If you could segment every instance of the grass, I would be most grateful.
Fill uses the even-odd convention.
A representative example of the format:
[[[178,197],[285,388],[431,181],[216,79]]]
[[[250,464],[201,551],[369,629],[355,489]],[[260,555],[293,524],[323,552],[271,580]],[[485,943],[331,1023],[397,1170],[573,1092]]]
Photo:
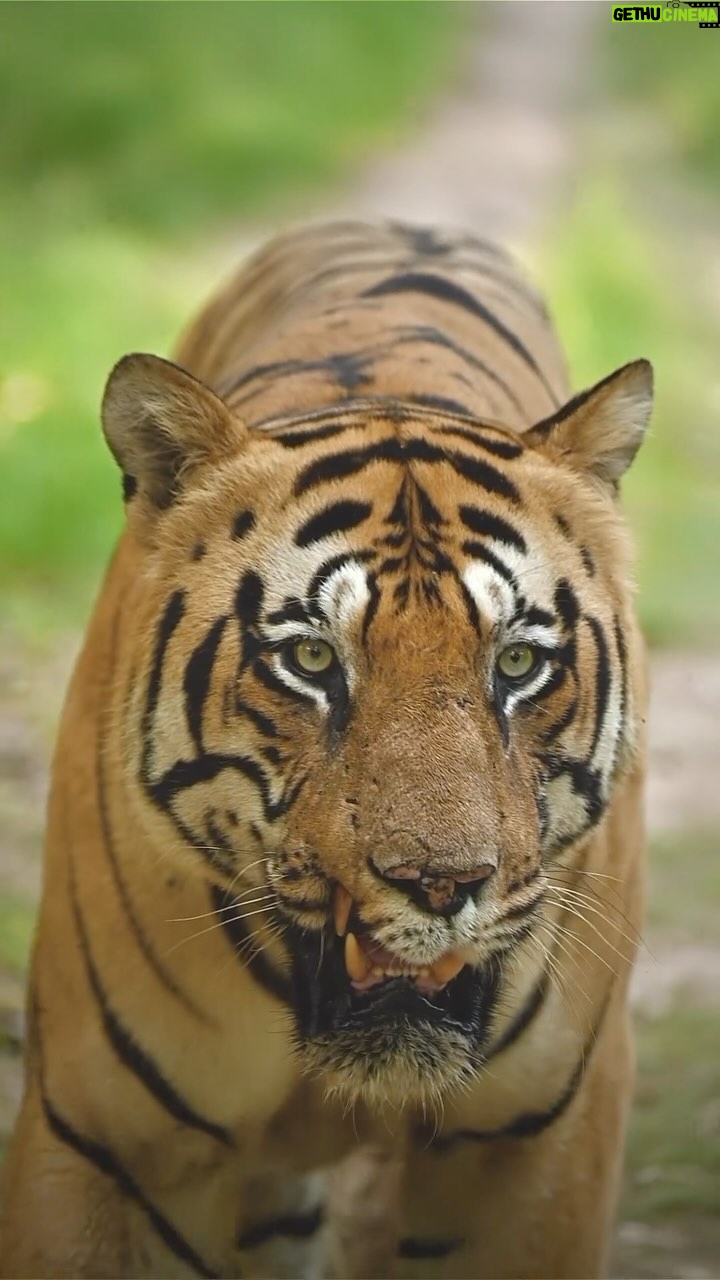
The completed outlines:
[[[576,386],[588,385],[629,360],[642,356],[652,359],[656,373],[656,406],[651,431],[622,487],[626,509],[637,538],[641,618],[651,645],[710,644],[720,625],[720,595],[711,587],[707,571],[720,541],[720,456],[715,425],[717,410],[714,400],[716,348],[720,329],[716,318],[705,317],[686,284],[691,263],[651,223],[642,223],[622,202],[617,175],[598,173],[582,182],[582,196],[545,246],[540,268]]]
[[[98,428],[98,407],[105,378],[114,361],[128,349],[166,350],[218,274],[207,245],[229,238],[229,227],[269,211],[283,221],[302,208],[304,193],[340,177],[397,136],[447,74],[463,17],[457,5],[323,3],[128,5],[111,1],[102,4],[2,5],[0,25],[0,270],[6,304],[0,313],[0,458],[4,492],[0,512],[0,584],[11,611],[42,625],[81,617],[121,521],[118,478]]]
[[[712,1005],[704,1006],[701,986],[689,993],[678,991],[672,1006],[657,1017],[639,1015],[636,1020],[638,1056],[636,1097],[631,1117],[621,1218],[672,1230],[676,1243],[697,1238],[698,1253],[707,1248],[716,1265],[720,1237],[704,1238],[720,1210],[720,1023],[712,992]],[[717,854],[720,830],[680,831],[654,839],[650,859],[650,890],[646,934],[651,954],[685,944],[717,945],[717,904],[720,899],[720,877]],[[642,1270],[639,1275],[680,1274],[666,1257],[663,1270]],[[653,1265],[663,1268],[660,1257]]]
[[[29,958],[36,913],[36,904],[26,898],[10,894],[2,894],[0,898],[0,971],[4,969],[19,976],[25,972]]]
[[[638,1021],[638,1083],[628,1142],[623,1217],[649,1221],[667,1221],[669,1216],[687,1213],[717,1215],[720,1211],[720,1020],[704,1009],[678,1006],[660,1019]]]
[[[662,936],[665,943],[688,942],[716,945],[718,940],[718,904],[720,900],[720,831],[702,830],[669,834],[653,842],[650,861],[650,894],[648,914],[648,926],[651,932]]]
[[[80,231],[104,224],[155,233],[165,244],[173,232],[203,232],[223,217],[234,220],[318,182],[332,178],[393,133],[419,97],[438,84],[447,68],[458,7],[423,3],[329,5],[306,0],[259,5],[218,4],[195,0],[177,6],[61,3],[44,8],[15,2],[3,6],[0,48],[0,169],[5,196],[27,216],[33,206],[52,225],[74,223]]]

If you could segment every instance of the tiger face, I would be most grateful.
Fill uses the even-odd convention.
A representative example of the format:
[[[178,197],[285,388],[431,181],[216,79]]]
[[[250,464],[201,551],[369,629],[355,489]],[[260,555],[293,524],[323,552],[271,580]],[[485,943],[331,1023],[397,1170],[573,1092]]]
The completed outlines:
[[[622,530],[613,489],[639,444],[650,410],[650,371],[645,361],[626,367],[523,436],[495,425],[398,402],[356,402],[248,432],[210,390],[167,362],[137,355],[120,362],[110,379],[104,403],[104,432],[128,480],[130,520],[145,564],[135,588],[125,679],[113,713],[131,802],[140,810],[149,838],[209,877],[221,897],[252,885],[272,891],[272,912],[259,908],[254,934],[290,985],[298,1045],[304,1065],[349,1097],[396,1101],[421,1100],[465,1081],[482,1066],[502,967],[542,925],[547,866],[596,827],[634,750],[634,700],[628,652],[633,633]]]

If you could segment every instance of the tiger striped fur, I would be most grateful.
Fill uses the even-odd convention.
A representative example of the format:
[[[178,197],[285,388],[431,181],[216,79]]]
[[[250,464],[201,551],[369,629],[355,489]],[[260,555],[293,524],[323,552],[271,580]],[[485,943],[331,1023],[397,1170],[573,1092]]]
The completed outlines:
[[[592,1277],[604,1272],[633,1073],[626,993],[642,913],[644,668],[617,488],[642,439],[651,407],[651,367],[638,360],[573,399],[545,306],[504,251],[472,236],[409,226],[341,223],[298,231],[273,241],[206,307],[179,345],[176,366],[152,356],[129,355],[112,371],[103,406],[104,433],[123,473],[128,523],[104,584],[69,691],[54,763],[41,909],[32,965],[25,1095],[4,1171],[3,1276],[215,1276]]]

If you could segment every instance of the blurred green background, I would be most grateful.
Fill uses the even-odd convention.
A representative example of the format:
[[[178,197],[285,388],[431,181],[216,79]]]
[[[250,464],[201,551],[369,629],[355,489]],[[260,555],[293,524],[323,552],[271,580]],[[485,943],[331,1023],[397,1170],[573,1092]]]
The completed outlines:
[[[377,156],[418,145],[453,93],[486,108],[491,100],[478,54],[523,22],[497,4],[412,3],[183,3],[142,5],[109,3],[4,3],[0,8],[0,762],[0,1128],[6,1128],[18,1095],[18,1006],[33,918],[48,750],[72,652],[121,519],[118,476],[100,435],[97,405],[113,361],[128,350],[168,351],[185,321],[235,262],[244,245],[297,216],[321,216]],[[613,24],[610,5],[597,2],[589,41],[576,51],[589,92],[554,113],[571,155],[563,188],[523,249],[550,301],[578,386],[596,379],[630,358],[646,355],[656,364],[658,403],[652,434],[625,486],[626,505],[638,540],[639,605],[660,676],[672,658],[677,704],[683,706],[682,680],[696,672],[718,692],[720,485],[718,346],[720,315],[720,35],[689,24]],[[717,822],[673,822],[657,835],[648,939],[661,967],[699,948],[707,964],[662,1000],[640,1002],[640,1071],[616,1275],[720,1275],[720,1065]],[[693,772],[680,738],[677,769]]]

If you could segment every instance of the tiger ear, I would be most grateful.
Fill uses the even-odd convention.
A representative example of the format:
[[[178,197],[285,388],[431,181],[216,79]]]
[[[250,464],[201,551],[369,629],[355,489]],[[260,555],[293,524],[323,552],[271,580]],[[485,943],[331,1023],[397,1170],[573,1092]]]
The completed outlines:
[[[594,476],[615,487],[632,462],[641,444],[651,416],[653,400],[653,370],[649,361],[641,359],[622,367],[587,390],[575,396],[553,415],[535,426],[523,436],[525,442],[578,471]]]
[[[157,509],[167,508],[182,489],[194,469],[203,463],[220,460],[236,453],[243,439],[243,429],[220,398],[202,383],[171,362],[149,354],[131,354],[120,360],[109,376],[102,403],[102,426],[108,445],[123,473],[125,496],[130,497],[137,491]]]

